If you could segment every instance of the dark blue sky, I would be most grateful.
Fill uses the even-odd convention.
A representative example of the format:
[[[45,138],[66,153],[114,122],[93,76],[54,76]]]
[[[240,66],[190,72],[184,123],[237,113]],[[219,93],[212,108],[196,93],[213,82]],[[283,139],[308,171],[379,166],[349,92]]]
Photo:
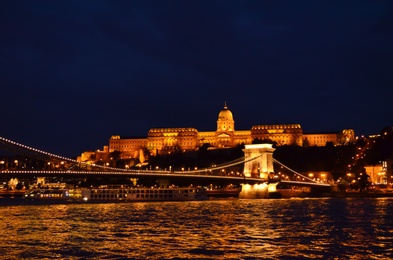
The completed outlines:
[[[246,130],[257,124],[280,124],[299,123],[305,132],[328,132],[352,128],[357,136],[378,133],[383,127],[393,125],[393,1],[166,1],[61,1],[8,0],[0,2],[0,49],[1,119],[0,136],[61,155],[74,156],[85,150],[102,148],[113,134],[124,136],[146,136],[149,129],[155,127],[194,127],[201,131],[215,131],[218,114],[225,102],[233,113],[237,130]]]

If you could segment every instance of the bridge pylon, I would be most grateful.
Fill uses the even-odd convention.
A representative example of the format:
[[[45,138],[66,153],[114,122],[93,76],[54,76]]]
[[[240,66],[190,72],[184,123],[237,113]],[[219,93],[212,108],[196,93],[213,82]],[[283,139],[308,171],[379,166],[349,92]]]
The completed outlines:
[[[272,144],[264,143],[262,144],[255,144],[245,145],[245,148],[243,150],[245,156],[244,173],[244,177],[258,177],[267,180],[270,173],[274,173],[273,160],[273,153],[275,149],[272,146]],[[251,159],[255,158],[255,160]]]

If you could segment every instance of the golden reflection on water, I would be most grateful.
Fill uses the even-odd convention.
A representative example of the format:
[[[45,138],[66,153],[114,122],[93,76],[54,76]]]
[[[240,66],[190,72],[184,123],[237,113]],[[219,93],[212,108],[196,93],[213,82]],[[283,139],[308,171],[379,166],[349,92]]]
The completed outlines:
[[[0,228],[3,234],[0,238],[0,252],[5,252],[7,259],[27,258],[32,259],[54,258],[97,259],[168,259],[175,258],[196,259],[200,258],[209,259],[305,259],[385,259],[393,256],[391,245],[393,241],[393,223],[391,219],[393,211],[393,199],[299,199],[253,200],[238,200],[219,200],[195,202],[125,203],[16,206],[0,206]]]

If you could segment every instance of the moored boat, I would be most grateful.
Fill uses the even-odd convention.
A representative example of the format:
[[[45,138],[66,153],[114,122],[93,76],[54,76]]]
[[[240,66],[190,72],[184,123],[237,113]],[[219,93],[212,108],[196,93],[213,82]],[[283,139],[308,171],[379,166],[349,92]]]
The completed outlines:
[[[241,187],[239,188],[231,188],[213,189],[207,189],[206,192],[209,198],[238,198],[241,191]]]
[[[159,188],[155,187],[151,188],[147,187],[124,187],[123,185],[117,186],[110,186],[105,185],[95,188],[69,189],[50,189],[46,188],[29,190],[25,193],[24,197],[27,199],[36,200],[65,201],[111,202],[152,201],[183,201],[202,200],[209,199],[205,189],[200,187],[187,187],[183,188],[175,187]]]
[[[35,190],[30,190],[25,193],[24,197],[30,199],[67,199],[70,197],[69,194],[69,190],[67,189],[33,189]]]
[[[297,197],[295,198],[310,197],[331,197],[331,185],[316,185],[312,186],[305,183],[292,183],[278,182],[276,183],[270,183],[269,186],[268,198],[292,198]]]
[[[82,197],[84,201],[122,201],[126,202],[135,201],[179,201],[202,200],[207,199],[208,197],[204,188],[198,187],[199,188],[189,187],[184,188],[174,187],[163,188],[135,187],[107,187],[105,186],[103,187],[86,189],[82,190]]]

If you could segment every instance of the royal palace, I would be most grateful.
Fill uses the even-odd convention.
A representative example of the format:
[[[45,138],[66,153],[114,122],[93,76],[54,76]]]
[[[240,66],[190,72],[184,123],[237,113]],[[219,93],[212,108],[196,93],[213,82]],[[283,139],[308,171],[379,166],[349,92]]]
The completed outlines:
[[[336,146],[354,141],[354,131],[350,129],[346,129],[339,132],[329,133],[305,133],[299,124],[256,125],[252,126],[251,130],[235,130],[235,122],[232,113],[225,104],[223,109],[219,112],[217,122],[217,127],[215,131],[200,132],[195,128],[153,128],[149,130],[146,138],[123,138],[118,135],[113,135],[109,140],[109,146],[105,146],[103,152],[110,153],[116,151],[120,152],[123,158],[139,158],[141,151],[148,151],[151,155],[166,154],[178,151],[194,151],[205,145],[212,149],[217,148],[229,148],[244,144],[252,144],[254,140],[267,140],[275,142],[277,146],[286,145],[311,146],[324,146],[329,142]],[[79,159],[86,162],[93,152],[84,152]]]

